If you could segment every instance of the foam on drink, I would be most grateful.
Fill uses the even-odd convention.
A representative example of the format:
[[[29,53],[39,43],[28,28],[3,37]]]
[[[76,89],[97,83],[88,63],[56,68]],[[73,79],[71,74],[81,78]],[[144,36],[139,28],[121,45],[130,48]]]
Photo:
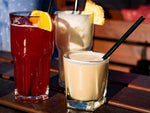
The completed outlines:
[[[88,52],[83,53],[85,54],[81,53],[77,53],[73,54],[74,53],[70,54],[69,53],[69,58],[73,60],[84,61],[90,62],[93,61],[93,62],[96,61],[102,61],[103,59],[102,60],[103,54],[99,55],[101,54],[96,54],[98,55],[94,54],[93,53],[92,51],[88,51]]]

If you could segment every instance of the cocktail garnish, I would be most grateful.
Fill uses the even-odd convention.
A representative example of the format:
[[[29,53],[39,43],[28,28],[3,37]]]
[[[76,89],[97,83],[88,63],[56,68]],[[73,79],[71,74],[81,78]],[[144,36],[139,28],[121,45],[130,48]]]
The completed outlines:
[[[94,19],[93,23],[99,25],[103,25],[105,21],[104,15],[104,11],[102,7],[96,4],[90,0],[87,0],[86,3],[83,13],[84,14],[93,14],[93,21]]]
[[[34,24],[40,28],[45,30],[52,31],[53,27],[52,20],[50,14],[47,12],[42,11],[38,10],[34,10],[32,11],[30,16],[34,16],[30,18],[30,20],[32,23],[33,24]],[[38,17],[39,15],[39,19],[38,19],[34,17]]]

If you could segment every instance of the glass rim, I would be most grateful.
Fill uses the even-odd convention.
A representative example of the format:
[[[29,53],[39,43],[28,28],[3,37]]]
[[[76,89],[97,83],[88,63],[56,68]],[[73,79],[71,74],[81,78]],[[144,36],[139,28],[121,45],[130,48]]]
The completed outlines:
[[[70,62],[76,63],[79,64],[79,63],[82,64],[90,64],[88,65],[92,64],[91,65],[102,63],[109,62],[110,57],[108,57],[108,58],[104,60],[102,59],[103,60],[99,59],[101,60],[91,61],[82,61],[69,58],[68,55],[72,53],[79,53],[83,52],[81,53],[85,52],[89,52],[101,55],[104,55],[106,53],[92,51],[71,51],[73,52],[68,52],[64,53],[63,58],[64,59]]]
[[[74,15],[87,16],[91,16],[93,14],[82,14],[83,11],[76,11],[70,10],[67,10],[63,11],[55,11],[54,14],[55,15],[59,14],[57,13],[69,15],[73,15],[76,14]],[[73,13],[74,12],[76,13]]]
[[[40,17],[38,16],[30,16],[30,15],[32,11],[15,11],[17,12],[13,12],[9,13],[10,16],[21,17]]]

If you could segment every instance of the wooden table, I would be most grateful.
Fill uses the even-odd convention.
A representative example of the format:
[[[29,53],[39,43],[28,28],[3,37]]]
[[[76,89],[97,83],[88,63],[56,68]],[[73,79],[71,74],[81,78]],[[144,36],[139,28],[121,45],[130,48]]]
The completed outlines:
[[[58,61],[56,60],[52,60],[50,72],[50,90],[49,99],[41,102],[32,104],[26,103],[22,103],[18,101],[14,100],[14,92],[13,94],[14,86],[13,61],[11,55],[9,52],[0,52],[0,113],[5,113],[9,112],[14,113],[31,112],[40,113],[67,113],[65,112],[72,113],[83,113],[83,111],[82,111],[67,109],[66,105],[66,101],[64,92],[64,88],[59,87],[58,82]],[[134,113],[143,112],[150,113],[150,77],[131,73],[127,73],[111,70],[109,70],[109,79],[108,86],[107,99],[107,103],[102,106],[93,112],[96,113]]]

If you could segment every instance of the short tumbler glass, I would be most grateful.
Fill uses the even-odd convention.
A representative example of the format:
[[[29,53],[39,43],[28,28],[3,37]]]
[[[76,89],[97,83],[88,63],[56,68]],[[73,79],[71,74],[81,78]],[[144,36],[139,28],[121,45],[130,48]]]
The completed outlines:
[[[89,111],[93,111],[99,107],[106,102],[106,98],[107,86],[108,72],[109,58],[108,58],[105,60],[102,59],[103,53],[96,52],[90,51],[78,51],[74,52],[69,52],[65,53],[63,58],[64,60],[64,66],[65,80],[65,84],[67,103],[67,107],[69,108],[80,109]]]

